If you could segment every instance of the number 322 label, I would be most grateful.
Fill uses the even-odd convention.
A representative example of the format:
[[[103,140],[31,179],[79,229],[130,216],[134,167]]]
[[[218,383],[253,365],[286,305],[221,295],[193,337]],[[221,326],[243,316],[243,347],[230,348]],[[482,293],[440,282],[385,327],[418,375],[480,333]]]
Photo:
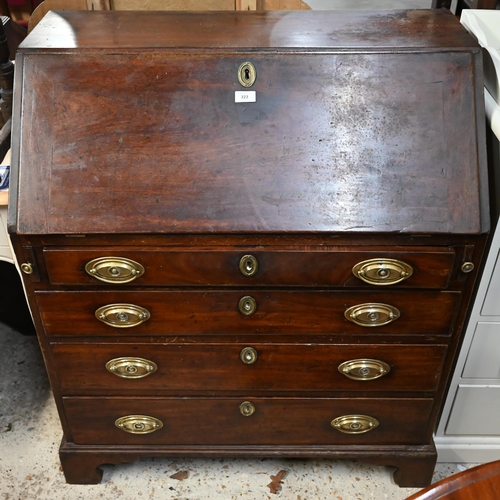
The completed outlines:
[[[241,103],[256,102],[256,91],[235,91],[235,103]]]

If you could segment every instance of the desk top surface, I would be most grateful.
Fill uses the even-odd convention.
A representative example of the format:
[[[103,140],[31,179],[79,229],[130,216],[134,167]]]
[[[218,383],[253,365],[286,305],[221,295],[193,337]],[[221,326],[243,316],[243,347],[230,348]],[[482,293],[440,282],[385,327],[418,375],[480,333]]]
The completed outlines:
[[[20,46],[20,51],[30,51],[34,49],[134,49],[197,48],[210,49],[245,48],[257,49],[272,48],[367,48],[371,49],[394,48],[428,49],[448,47],[452,48],[476,46],[474,41],[448,11],[427,10],[387,11],[310,11],[220,12],[213,15],[197,12],[105,11],[57,11],[49,12]]]

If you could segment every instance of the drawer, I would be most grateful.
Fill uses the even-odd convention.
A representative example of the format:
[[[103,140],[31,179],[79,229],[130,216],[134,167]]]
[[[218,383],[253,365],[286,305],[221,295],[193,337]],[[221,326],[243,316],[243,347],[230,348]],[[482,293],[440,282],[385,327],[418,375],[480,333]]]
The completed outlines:
[[[78,344],[55,343],[52,350],[63,394],[79,395],[93,393],[124,395],[125,391],[144,395],[158,390],[227,391],[249,390],[280,391],[434,391],[440,379],[446,346],[440,345],[349,345],[273,344],[255,343],[250,345],[213,343],[199,344],[118,344],[114,343]]]
[[[239,398],[102,398],[68,397],[62,399],[68,417],[72,440],[75,444],[92,445],[309,445],[327,445],[344,444],[359,445],[378,444],[389,445],[396,444],[407,445],[427,443],[431,436],[428,419],[433,405],[433,399],[367,399],[345,398],[341,399],[297,398],[255,398],[246,396]],[[356,434],[345,434],[332,426],[332,420],[351,415],[361,415],[376,419],[378,425],[367,432]],[[152,417],[161,422],[162,427],[148,434],[133,434],[118,427],[116,423],[118,419],[137,415]],[[151,421],[141,422],[130,418],[124,425],[149,428]]]
[[[180,291],[163,291],[135,292],[131,291],[57,292],[40,291],[36,293],[38,305],[47,335],[124,335],[221,334],[249,333],[262,334],[276,333],[291,334],[355,333],[420,334],[449,335],[460,300],[461,292],[399,292],[395,291],[361,292],[319,291],[273,291],[251,290],[240,291],[208,290],[199,291],[184,290]],[[345,313],[349,309],[356,319],[370,326],[362,326],[346,319]],[[96,315],[111,322],[113,327],[97,319]],[[384,304],[374,308],[371,304]]]
[[[193,249],[174,250],[168,249],[125,250],[121,248],[110,247],[97,249],[47,248],[43,252],[51,284],[98,285],[106,286],[109,282],[123,286],[203,286],[254,286],[259,285],[282,286],[345,286],[350,287],[388,285],[398,287],[444,288],[448,285],[455,255],[453,249],[436,247],[423,249],[416,247],[388,250],[382,247],[374,250],[365,250],[340,248],[310,247],[298,249],[269,248],[265,250],[252,247],[237,250],[224,248],[211,250]],[[371,280],[370,284],[358,277],[359,270],[366,279]],[[402,279],[407,272],[410,277]]]

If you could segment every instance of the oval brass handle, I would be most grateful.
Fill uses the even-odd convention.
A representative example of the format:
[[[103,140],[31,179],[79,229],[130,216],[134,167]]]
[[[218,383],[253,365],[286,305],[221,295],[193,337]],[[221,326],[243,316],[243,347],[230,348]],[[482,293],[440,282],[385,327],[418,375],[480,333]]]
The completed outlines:
[[[240,260],[239,265],[239,269],[241,273],[245,276],[252,276],[256,274],[259,268],[258,261],[256,257],[252,255],[244,255]]]
[[[256,410],[256,408],[254,404],[248,401],[244,401],[246,402],[241,403],[239,407],[240,412],[243,416],[248,417],[254,414]]]
[[[90,260],[85,266],[85,271],[94,278],[107,283],[118,284],[128,283],[143,275],[145,271],[144,267],[140,264],[130,259],[119,257],[103,257]]]
[[[252,347],[246,347],[241,350],[240,354],[240,358],[243,363],[248,365],[252,365],[253,364],[257,361],[258,357],[258,352]]]
[[[238,308],[241,314],[247,316],[251,315],[255,313],[257,309],[257,303],[255,299],[253,297],[249,296],[243,296],[239,301]]]
[[[345,317],[350,321],[358,325],[365,327],[375,327],[388,324],[394,321],[400,317],[400,311],[395,307],[390,305],[379,303],[365,303],[348,308],[345,312]]]
[[[126,432],[133,434],[139,434],[139,435],[152,433],[162,428],[163,424],[160,420],[154,417],[143,415],[129,415],[118,418],[115,422],[116,427]]]
[[[347,434],[360,434],[368,432],[374,429],[379,425],[379,421],[373,417],[364,415],[347,415],[338,417],[331,421],[332,427],[341,432]]]
[[[389,373],[390,371],[390,366],[383,361],[371,359],[356,359],[354,360],[346,361],[340,364],[338,368],[339,372],[348,378],[359,381],[368,381],[377,379]]]
[[[157,371],[158,366],[154,362],[143,358],[131,357],[120,357],[108,361],[105,366],[108,371],[119,377],[127,379],[134,379],[143,378]]]
[[[400,260],[380,258],[381,259],[372,259],[361,262],[355,265],[352,270],[354,275],[369,284],[382,286],[387,285],[392,285],[400,282],[408,278],[413,274],[413,270],[412,266]]]
[[[96,310],[95,314],[96,318],[108,325],[117,328],[127,328],[134,327],[148,320],[151,316],[148,310],[138,305],[117,303],[103,306]]]

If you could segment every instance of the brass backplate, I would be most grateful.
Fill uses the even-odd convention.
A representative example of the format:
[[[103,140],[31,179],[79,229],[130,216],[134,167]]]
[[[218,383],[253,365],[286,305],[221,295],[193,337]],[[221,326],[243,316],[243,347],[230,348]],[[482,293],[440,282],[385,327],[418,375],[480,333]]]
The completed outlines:
[[[134,327],[148,320],[151,316],[148,310],[140,306],[132,304],[117,303],[103,306],[97,309],[95,313],[96,318],[108,325],[117,328],[127,328]]]
[[[396,284],[410,277],[413,273],[413,269],[411,265],[399,260],[383,258],[377,258],[360,262],[353,267],[352,271],[355,276],[370,284],[379,286],[392,285]]]
[[[373,359],[357,359],[346,361],[340,364],[338,368],[339,372],[345,376],[354,380],[361,381],[368,381],[375,380],[389,373],[390,371],[390,366],[386,363],[382,361]]]
[[[379,421],[373,417],[364,415],[346,415],[335,418],[331,423],[332,427],[341,432],[347,434],[360,434],[368,432],[374,429],[379,425]]]
[[[162,428],[163,424],[160,420],[154,417],[143,415],[129,415],[121,417],[115,421],[115,426],[126,432],[133,434],[138,434],[140,435],[152,433]]]
[[[346,319],[362,327],[374,327],[386,325],[394,321],[400,317],[400,311],[395,307],[387,304],[379,303],[366,303],[350,307],[345,312]]]
[[[144,267],[140,264],[130,259],[119,257],[108,256],[90,260],[85,266],[86,272],[91,276],[101,281],[108,283],[117,284],[128,283],[143,275],[145,271]]]
[[[120,357],[108,361],[105,366],[108,371],[119,377],[127,379],[136,379],[143,378],[157,371],[158,368],[155,362],[142,358],[136,357]]]

